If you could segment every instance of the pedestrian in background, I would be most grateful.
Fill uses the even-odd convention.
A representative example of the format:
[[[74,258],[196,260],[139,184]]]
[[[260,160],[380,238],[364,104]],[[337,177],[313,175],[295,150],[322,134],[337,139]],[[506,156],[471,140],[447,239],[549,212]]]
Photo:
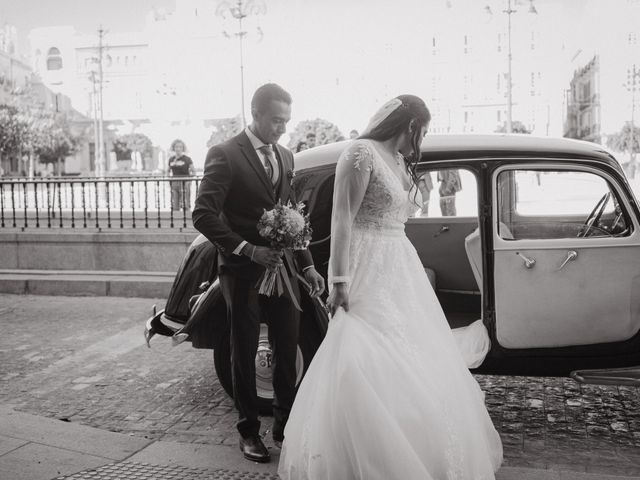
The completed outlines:
[[[441,182],[439,187],[440,201],[440,207],[442,216],[456,216],[457,213],[456,209],[455,200],[456,193],[462,190],[461,179],[458,170],[439,170],[436,178]]]
[[[307,143],[303,140],[299,141],[296,147],[296,153],[300,152],[309,148]]]
[[[194,169],[192,159],[184,154],[186,150],[186,145],[182,140],[177,139],[172,142],[170,149],[174,154],[168,159],[168,166],[171,177],[187,177],[194,174]],[[171,181],[171,194],[172,210],[179,211],[182,207],[185,211],[190,209],[191,184],[189,180],[182,180],[178,181]]]
[[[421,208],[420,217],[427,217],[429,208],[430,198],[430,194],[433,189],[433,184],[430,172],[426,172],[418,181],[417,186],[421,196]]]
[[[316,134],[313,132],[308,132],[306,136],[306,140],[307,148],[314,148],[316,145]]]

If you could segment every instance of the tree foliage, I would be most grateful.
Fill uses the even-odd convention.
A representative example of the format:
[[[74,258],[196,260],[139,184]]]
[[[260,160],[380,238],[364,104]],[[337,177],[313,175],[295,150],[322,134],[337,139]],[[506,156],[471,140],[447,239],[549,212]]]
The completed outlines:
[[[512,123],[512,133],[530,134],[531,132],[526,127],[523,123],[515,119]],[[507,122],[505,121],[501,126],[496,129],[496,133],[507,133]]]
[[[630,152],[630,140],[631,126],[630,122],[626,122],[625,124],[619,132],[609,135],[606,142],[607,146],[613,150],[621,152]],[[633,151],[636,153],[640,153],[640,127],[634,125],[633,134]]]
[[[0,155],[5,156],[16,156],[19,154],[21,147],[27,139],[29,127],[25,117],[17,107],[10,105],[0,105]]]
[[[66,113],[59,113],[48,109],[29,92],[13,97],[11,104],[0,105],[0,155],[10,157],[20,157],[26,154],[35,154],[41,163],[54,163],[59,162],[65,157],[74,153],[81,139],[81,135],[73,131],[69,117]]]
[[[213,121],[212,132],[207,142],[207,147],[209,148],[215,145],[220,144],[238,134],[242,129],[242,125],[240,117],[236,116],[237,117],[218,119]]]
[[[309,134],[315,134],[315,145],[321,145],[331,143],[338,141],[344,140],[344,137],[337,126],[326,120],[319,118],[312,120],[306,120],[299,122],[292,134],[291,134],[288,146],[294,150],[300,141],[306,141]]]
[[[112,143],[113,150],[116,154],[116,160],[131,160],[133,151],[141,154],[142,158],[147,157],[151,157],[153,154],[153,143],[146,135],[139,133],[131,133],[117,136]]]
[[[62,161],[66,157],[75,153],[80,140],[80,136],[73,133],[68,116],[65,114],[58,114],[44,113],[39,119],[39,125],[34,131],[34,151],[38,156],[41,163],[57,163]]]

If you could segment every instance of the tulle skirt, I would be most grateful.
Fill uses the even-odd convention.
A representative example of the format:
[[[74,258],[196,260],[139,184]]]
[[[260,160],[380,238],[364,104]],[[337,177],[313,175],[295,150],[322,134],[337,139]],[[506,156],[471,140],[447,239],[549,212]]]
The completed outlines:
[[[278,473],[284,480],[389,480],[492,479],[502,460],[502,444],[484,405],[484,395],[470,372],[459,348],[469,348],[467,357],[477,360],[477,353],[487,340],[480,330],[481,322],[461,331],[457,343],[414,248],[402,231],[376,232],[354,229],[350,253],[351,259],[350,307],[348,313],[340,308],[331,321],[327,335],[316,354],[300,387],[285,432]]]

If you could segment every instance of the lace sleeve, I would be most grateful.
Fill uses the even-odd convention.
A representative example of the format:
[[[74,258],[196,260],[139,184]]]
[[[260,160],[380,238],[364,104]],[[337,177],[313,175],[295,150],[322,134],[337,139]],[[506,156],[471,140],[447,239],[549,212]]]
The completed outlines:
[[[350,281],[349,272],[349,252],[352,226],[354,218],[359,209],[366,191],[373,168],[373,155],[368,145],[362,142],[355,142],[344,151],[338,161],[335,178],[331,230],[331,253],[329,265],[329,279],[330,284]]]

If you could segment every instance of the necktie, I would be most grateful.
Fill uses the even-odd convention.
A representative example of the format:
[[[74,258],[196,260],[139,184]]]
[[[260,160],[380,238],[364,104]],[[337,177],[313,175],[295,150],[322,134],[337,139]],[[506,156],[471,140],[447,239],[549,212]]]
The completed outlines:
[[[264,164],[265,170],[272,183],[275,185],[277,181],[278,173],[276,169],[276,165],[277,165],[274,153],[271,145],[263,145],[259,150],[264,154],[265,158]]]

